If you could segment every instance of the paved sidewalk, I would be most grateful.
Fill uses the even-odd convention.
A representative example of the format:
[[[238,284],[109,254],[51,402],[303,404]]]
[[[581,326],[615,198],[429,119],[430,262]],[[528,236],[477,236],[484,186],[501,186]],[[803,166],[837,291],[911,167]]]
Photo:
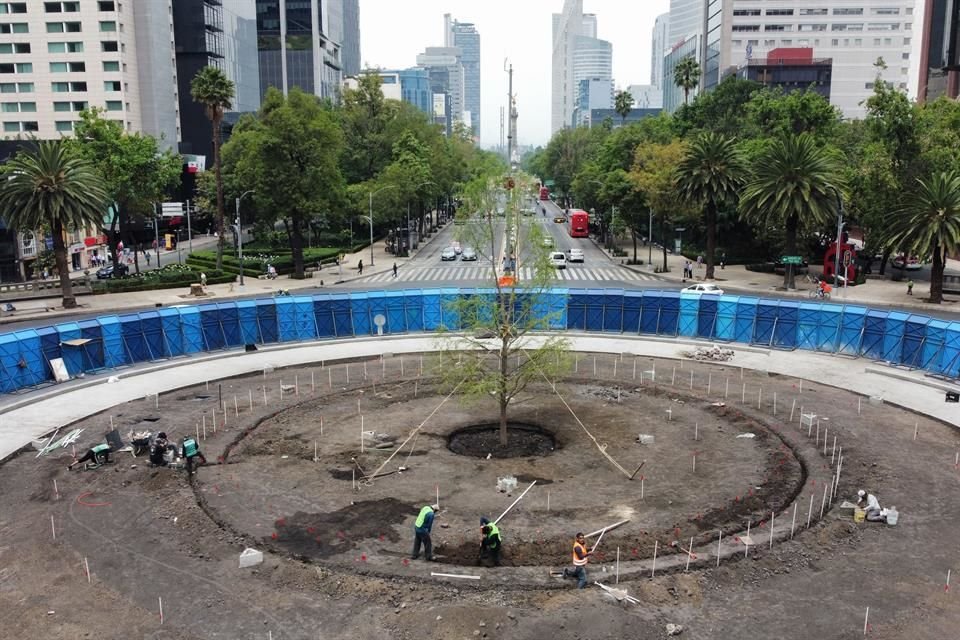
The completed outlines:
[[[379,337],[266,347],[250,354],[240,351],[200,354],[196,357],[141,365],[126,370],[109,372],[7,398],[0,408],[0,461],[32,441],[86,417],[136,399],[224,378],[258,372],[268,367],[277,368],[308,365],[341,359],[372,358],[385,354],[421,353],[436,350],[438,337],[432,335]],[[885,401],[960,427],[960,405],[944,403],[944,390],[957,387],[928,378],[920,372],[902,370],[865,360],[801,351],[788,352],[725,344],[736,353],[733,361],[724,365],[813,380],[869,397],[882,397]],[[703,341],[633,337],[613,337],[570,333],[571,347],[574,351],[608,353],[674,359],[689,345],[704,345]],[[159,402],[160,410],[169,399],[161,395]],[[819,412],[829,415],[829,406]],[[656,373],[664,379],[666,370]],[[84,436],[83,444],[92,440]]]

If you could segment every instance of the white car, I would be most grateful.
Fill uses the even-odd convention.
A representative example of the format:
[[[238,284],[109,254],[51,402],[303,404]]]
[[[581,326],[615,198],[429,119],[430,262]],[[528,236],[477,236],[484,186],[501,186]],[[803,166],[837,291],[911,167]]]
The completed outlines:
[[[447,247],[442,250],[441,256],[441,261],[453,261],[457,259],[457,253],[453,247]]]
[[[478,258],[476,251],[471,247],[463,247],[461,255],[461,260],[466,261],[476,261]]]
[[[705,283],[697,284],[682,289],[682,292],[687,293],[707,294],[716,295],[723,295],[724,291],[720,287],[715,284]]]
[[[577,262],[584,263],[584,254],[582,249],[577,248],[573,248],[569,250],[568,262]]]
[[[567,260],[565,254],[559,251],[555,251],[551,253],[549,258],[551,265],[558,269],[565,269]]]

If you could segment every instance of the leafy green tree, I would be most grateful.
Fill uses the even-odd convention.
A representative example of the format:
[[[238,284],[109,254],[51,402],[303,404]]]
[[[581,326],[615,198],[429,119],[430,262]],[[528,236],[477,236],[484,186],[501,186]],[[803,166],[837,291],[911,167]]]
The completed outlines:
[[[129,247],[134,248],[145,238],[135,235],[135,222],[155,216],[155,204],[163,199],[164,195],[178,185],[182,169],[182,158],[170,151],[161,151],[156,139],[150,136],[125,131],[122,123],[104,118],[104,109],[93,108],[82,112],[74,130],[74,137],[66,139],[66,144],[72,147],[94,167],[110,200],[115,203],[117,213],[113,218],[107,231],[111,237],[111,245],[115,250],[120,239]],[[134,251],[135,268],[139,273],[139,255]],[[115,265],[119,263],[121,256],[114,250],[113,257]],[[102,218],[97,224],[99,228],[103,226]]]
[[[245,119],[238,123],[223,151],[228,171],[238,183],[255,190],[253,197],[257,211],[269,222],[282,221],[286,230],[294,264],[294,278],[304,278],[303,246],[305,232],[310,221],[323,218],[342,202],[343,181],[338,164],[341,151],[342,137],[334,115],[319,99],[295,87],[287,97],[272,87],[266,95],[256,118]]]
[[[702,71],[700,65],[692,56],[688,56],[679,61],[674,69],[674,84],[684,91],[684,105],[688,104],[690,91],[699,86]]]
[[[746,167],[741,154],[737,148],[734,139],[716,133],[708,132],[699,135],[688,147],[677,171],[677,187],[688,202],[703,209],[703,219],[706,232],[706,279],[713,279],[715,258],[718,212],[725,205],[735,201],[746,172]]]
[[[918,179],[917,189],[907,200],[902,209],[890,215],[890,244],[895,248],[901,248],[922,257],[932,256],[929,302],[940,304],[943,300],[943,279],[946,257],[960,252],[960,173],[955,171],[937,173],[926,179]]]
[[[621,118],[621,126],[625,125],[626,118],[630,113],[633,107],[634,99],[632,95],[627,91],[620,90],[615,96],[614,101],[614,110]]]
[[[62,307],[69,309],[77,307],[67,261],[66,232],[101,223],[108,203],[108,197],[93,166],[79,155],[74,147],[61,140],[39,142],[36,151],[21,151],[3,167],[4,180],[0,184],[0,208],[8,225],[12,228],[26,230],[49,229],[53,239],[53,246],[62,289]]]
[[[691,136],[694,132],[711,131],[744,139],[753,135],[753,128],[744,107],[762,87],[759,83],[732,75],[726,78],[710,91],[697,95],[693,101],[676,110],[674,127],[685,137]]]
[[[835,218],[841,171],[835,155],[823,147],[812,134],[803,133],[799,135],[789,135],[775,141],[756,162],[740,199],[741,216],[751,222],[763,233],[770,228],[785,228],[785,250],[786,255],[796,255],[798,234],[825,226]],[[784,277],[784,288],[795,289],[793,266],[788,264]]]
[[[677,177],[680,164],[686,153],[685,145],[681,140],[675,139],[665,144],[648,144],[637,147],[630,177],[635,183],[659,223],[660,242],[662,246],[662,270],[667,271],[667,225],[677,218],[681,219],[692,214],[690,204],[677,189]],[[653,230],[649,229],[648,241],[652,242]]]
[[[460,243],[476,248],[481,264],[489,265],[489,293],[458,297],[446,306],[445,311],[457,320],[457,326],[449,326],[438,340],[441,359],[439,372],[446,387],[455,390],[468,402],[493,397],[498,406],[500,445],[508,445],[508,408],[530,383],[542,379],[551,383],[569,369],[569,341],[549,328],[561,318],[552,310],[549,298],[555,271],[549,260],[549,252],[542,242],[545,233],[541,225],[520,213],[521,203],[531,184],[528,176],[517,176],[514,190],[501,190],[504,175],[489,174],[475,179],[463,189],[464,207],[461,212],[463,224],[457,227]],[[503,219],[494,214],[501,206],[506,211]],[[535,337],[533,332],[547,332]]]
[[[598,128],[579,127],[562,129],[553,136],[547,146],[543,165],[545,174],[539,177],[554,180],[554,192],[567,199],[570,195],[572,184],[577,175],[594,156],[608,133]]]
[[[194,101],[203,105],[212,125],[213,160],[216,179],[216,222],[218,237],[216,268],[219,272],[222,267],[222,257],[225,244],[224,199],[220,152],[221,142],[221,127],[224,111],[230,109],[235,95],[235,86],[222,70],[213,66],[206,66],[195,75],[191,82],[191,95]]]
[[[748,120],[755,128],[756,134],[772,138],[782,137],[791,134],[797,135],[807,133],[822,141],[829,141],[835,136],[842,117],[840,110],[830,104],[829,100],[810,89],[785,92],[780,88],[764,88],[753,93],[742,108]]]
[[[338,110],[344,141],[341,163],[343,174],[349,185],[371,180],[383,170],[390,161],[392,153],[392,143],[388,129],[388,125],[396,110],[396,105],[385,99],[381,89],[381,79],[378,74],[371,72],[362,75],[358,80],[358,88],[344,90],[342,107]]]

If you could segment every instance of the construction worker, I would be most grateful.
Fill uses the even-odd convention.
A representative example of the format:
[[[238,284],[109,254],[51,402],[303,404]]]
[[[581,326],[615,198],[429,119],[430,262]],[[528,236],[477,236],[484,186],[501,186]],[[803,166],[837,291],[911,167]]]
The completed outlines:
[[[150,453],[149,460],[151,465],[156,466],[166,466],[167,464],[165,457],[167,450],[173,447],[169,443],[165,432],[159,432],[154,439],[150,449]]]
[[[198,442],[191,436],[187,436],[181,440],[181,444],[183,455],[186,461],[186,468],[189,476],[193,474],[194,458],[199,458],[200,463],[207,464],[205,457],[199,449]]]
[[[111,462],[110,455],[113,451],[109,444],[101,443],[91,448],[79,459],[72,462],[67,468],[70,470],[76,465],[84,462],[92,461],[94,465],[86,465],[86,468],[96,468],[103,464]]]
[[[865,512],[865,520],[873,522],[886,522],[885,511],[882,510],[878,500],[875,495],[862,489],[858,491],[858,498],[857,503],[858,505],[865,500],[866,501]]]
[[[484,560],[489,559],[493,566],[500,566],[500,557],[502,546],[502,540],[500,532],[496,524],[491,522],[485,517],[480,517],[481,531],[481,544],[478,559],[478,564],[482,564]]]
[[[587,551],[583,532],[577,532],[573,546],[572,560],[573,566],[572,571],[564,567],[563,577],[570,577],[578,579],[578,589],[583,589],[587,584],[586,566],[590,557],[592,552]]]
[[[429,505],[422,507],[414,524],[415,537],[413,550],[411,558],[415,560],[419,557],[421,545],[423,545],[425,558],[428,561],[433,561],[431,532],[437,505]]]

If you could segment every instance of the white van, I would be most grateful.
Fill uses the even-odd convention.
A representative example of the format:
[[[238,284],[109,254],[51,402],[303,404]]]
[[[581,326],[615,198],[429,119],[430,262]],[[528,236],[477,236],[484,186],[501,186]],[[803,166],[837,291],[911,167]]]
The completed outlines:
[[[567,260],[565,255],[563,252],[555,251],[550,253],[550,262],[555,268],[560,269],[565,269]]]

